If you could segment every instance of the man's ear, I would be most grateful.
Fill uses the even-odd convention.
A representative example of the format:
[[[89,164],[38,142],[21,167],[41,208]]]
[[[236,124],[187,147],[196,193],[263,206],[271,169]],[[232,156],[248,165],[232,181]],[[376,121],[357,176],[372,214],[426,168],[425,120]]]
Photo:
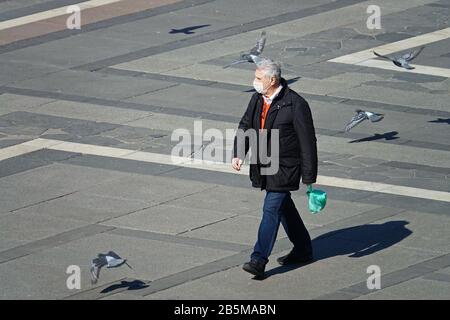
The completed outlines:
[[[273,87],[276,83],[277,82],[275,77],[272,77],[271,80],[271,84]]]

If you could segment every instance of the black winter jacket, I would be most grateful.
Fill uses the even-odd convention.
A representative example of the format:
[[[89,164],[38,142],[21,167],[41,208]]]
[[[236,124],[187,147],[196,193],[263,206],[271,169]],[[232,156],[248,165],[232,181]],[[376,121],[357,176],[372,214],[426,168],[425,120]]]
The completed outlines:
[[[310,108],[307,102],[298,94],[289,88],[286,79],[281,79],[282,90],[272,102],[268,112],[264,127],[268,133],[267,147],[270,157],[271,129],[279,129],[279,169],[275,174],[265,175],[261,173],[261,167],[268,166],[263,164],[257,156],[257,163],[250,164],[250,178],[252,186],[270,191],[290,191],[299,190],[300,178],[303,184],[315,183],[317,176],[317,146],[314,126]],[[258,133],[261,123],[260,119],[262,110],[263,100],[261,93],[254,93],[237,128],[244,130],[253,129]],[[241,150],[245,150],[245,155],[236,153],[238,140],[236,136],[234,142],[233,157],[245,158],[249,149],[248,138],[245,142],[240,139]],[[252,153],[257,151],[252,149]]]

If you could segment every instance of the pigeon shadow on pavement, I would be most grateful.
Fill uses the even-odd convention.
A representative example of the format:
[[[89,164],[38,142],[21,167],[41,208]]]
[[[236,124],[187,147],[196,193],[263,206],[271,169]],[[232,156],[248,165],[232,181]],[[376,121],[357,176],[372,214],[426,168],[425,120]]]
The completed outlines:
[[[170,29],[172,30],[168,33],[170,34],[174,34],[181,33],[189,35],[187,34],[194,34],[196,33],[192,31],[194,30],[210,26],[210,24],[206,24],[202,25],[198,25],[184,28],[180,29]]]
[[[138,290],[143,289],[149,287],[146,283],[140,280],[126,281],[124,280],[120,283],[114,284],[102,290],[101,293],[108,293],[118,289],[127,288],[127,290]]]
[[[369,224],[346,228],[326,233],[312,240],[314,256],[314,260],[306,264],[297,264],[285,266],[281,266],[266,271],[264,279],[277,274],[280,274],[294,270],[306,265],[337,256],[348,255],[349,258],[360,258],[380,251],[400,242],[412,234],[412,231],[405,227],[410,222],[402,220],[400,221],[390,221],[380,224]],[[262,279],[253,278],[257,281]]]
[[[392,132],[388,132],[381,134],[379,134],[377,133],[372,136],[359,139],[350,141],[347,143],[355,143],[372,141],[384,139],[387,140],[393,140],[398,139],[400,138],[395,136],[399,134],[398,133],[397,131],[390,131]]]
[[[441,118],[438,118],[438,119],[430,121],[427,122],[434,123],[443,123],[450,124],[450,118],[445,119]]]

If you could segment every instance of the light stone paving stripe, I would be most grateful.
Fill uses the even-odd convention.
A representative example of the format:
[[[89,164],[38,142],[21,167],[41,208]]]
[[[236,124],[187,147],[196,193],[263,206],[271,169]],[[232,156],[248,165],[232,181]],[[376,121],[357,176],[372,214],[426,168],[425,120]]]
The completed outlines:
[[[0,22],[0,30],[3,30],[43,20],[51,18],[68,14],[67,11],[68,6],[63,6],[65,7],[61,7],[37,13],[5,21]],[[118,2],[122,1],[124,0],[91,0],[75,4],[82,10],[85,9],[93,8]]]
[[[38,146],[42,145],[41,149],[47,149],[101,156],[130,160],[161,164],[219,172],[246,175],[248,175],[248,166],[244,165],[240,171],[236,171],[227,163],[168,155],[120,148],[108,147],[86,144],[39,138],[32,141],[25,142],[34,146],[33,152]],[[327,186],[359,190],[405,196],[439,201],[450,202],[450,193],[441,191],[432,190],[367,181],[326,176],[319,175],[317,179],[317,184]],[[12,153],[8,150],[3,154],[4,149],[0,149],[0,159],[5,159]]]
[[[342,63],[356,65],[371,67],[375,67],[390,70],[439,76],[450,78],[450,69],[419,65],[414,64],[415,69],[411,70],[408,70],[394,66],[391,62],[383,61],[377,59],[378,57],[374,55],[373,51],[383,55],[388,55],[400,51],[425,45],[450,38],[450,28],[446,28],[440,30],[417,36],[365,50],[328,60],[330,62]]]

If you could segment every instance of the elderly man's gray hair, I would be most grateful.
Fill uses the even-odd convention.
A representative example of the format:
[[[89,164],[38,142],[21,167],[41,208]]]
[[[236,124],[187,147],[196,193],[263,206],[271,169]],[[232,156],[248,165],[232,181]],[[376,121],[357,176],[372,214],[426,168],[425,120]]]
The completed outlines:
[[[279,63],[274,61],[274,60],[267,58],[263,58],[262,60],[257,63],[257,68],[263,71],[264,71],[266,77],[271,78],[273,77],[279,82],[281,78],[281,67]]]

